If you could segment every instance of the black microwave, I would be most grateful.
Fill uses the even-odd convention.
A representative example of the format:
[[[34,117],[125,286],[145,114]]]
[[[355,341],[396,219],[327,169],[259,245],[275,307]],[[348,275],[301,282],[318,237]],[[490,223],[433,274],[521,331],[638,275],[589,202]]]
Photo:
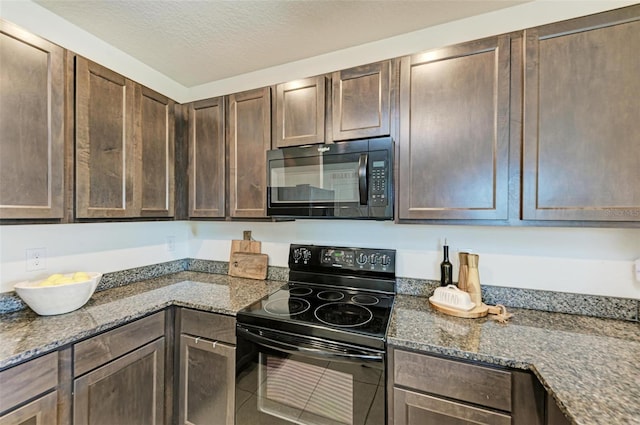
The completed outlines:
[[[394,144],[390,137],[338,142],[329,144],[282,148],[267,152],[267,172],[268,176],[267,205],[267,214],[272,217],[392,220],[394,207],[393,172],[393,162]]]

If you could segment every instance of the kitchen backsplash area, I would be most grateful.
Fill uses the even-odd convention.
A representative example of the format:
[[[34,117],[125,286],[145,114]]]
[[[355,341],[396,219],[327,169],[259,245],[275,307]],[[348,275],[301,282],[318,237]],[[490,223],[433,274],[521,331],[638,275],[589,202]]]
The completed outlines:
[[[106,272],[99,290],[184,270],[227,274],[230,240],[242,238],[242,230],[252,230],[253,238],[262,241],[262,251],[269,255],[269,280],[286,280],[289,243],[308,243],[397,249],[398,293],[428,297],[439,283],[439,267],[442,241],[447,237],[451,250],[455,281],[457,277],[457,251],[471,251],[480,254],[480,279],[483,289],[483,297],[487,303],[638,321],[640,285],[633,277],[633,260],[640,255],[640,229],[540,228],[522,228],[401,225],[385,222],[302,220],[282,223],[176,222],[99,223],[54,225],[4,226],[0,229],[1,283],[0,312],[22,308],[21,303],[11,291],[17,281],[45,277],[51,273],[84,270]],[[26,272],[25,249],[45,247],[44,269]]]

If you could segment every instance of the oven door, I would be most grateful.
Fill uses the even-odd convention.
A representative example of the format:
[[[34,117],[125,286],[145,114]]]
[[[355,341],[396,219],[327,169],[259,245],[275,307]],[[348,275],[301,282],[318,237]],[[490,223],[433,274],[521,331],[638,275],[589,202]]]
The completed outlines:
[[[320,340],[312,337],[304,337],[278,331],[238,324],[237,329],[236,425],[287,425],[291,424],[312,425],[385,425],[385,391],[384,352]]]

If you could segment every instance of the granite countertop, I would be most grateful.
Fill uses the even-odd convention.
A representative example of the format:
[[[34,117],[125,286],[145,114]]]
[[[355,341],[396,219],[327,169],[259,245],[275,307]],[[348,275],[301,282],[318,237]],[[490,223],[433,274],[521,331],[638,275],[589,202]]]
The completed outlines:
[[[640,424],[640,326],[633,322],[521,309],[509,309],[516,315],[505,325],[489,319],[462,319],[448,316],[431,309],[425,297],[397,295],[388,334],[388,343],[394,346],[514,368],[532,370],[569,418],[576,424]],[[173,305],[230,315],[279,288],[283,281],[260,281],[230,277],[226,275],[185,271],[95,293],[85,306],[73,312],[56,316],[38,316],[29,309],[0,315],[0,370],[4,368],[67,345]]]
[[[173,305],[230,315],[234,315],[241,309],[278,288],[284,283],[280,281],[263,281],[230,277],[226,275],[191,272],[185,271],[95,293],[86,305],[77,311],[55,316],[39,316],[29,309],[0,315],[0,370],[7,367],[33,357],[80,340]]]
[[[515,315],[506,325],[487,318],[467,319],[451,317],[431,309],[427,298],[397,295],[387,340],[390,345],[426,352],[521,369],[532,369],[568,417],[576,424],[640,424],[640,327],[637,323],[607,319],[520,309],[509,309]]]

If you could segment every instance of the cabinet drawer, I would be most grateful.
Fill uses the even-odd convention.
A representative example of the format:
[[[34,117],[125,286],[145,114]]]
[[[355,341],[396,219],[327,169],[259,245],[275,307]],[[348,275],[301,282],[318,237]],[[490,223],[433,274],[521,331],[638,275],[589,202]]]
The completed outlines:
[[[511,372],[468,364],[410,352],[394,350],[394,384],[426,392],[505,411],[511,411]]]
[[[509,415],[487,410],[472,406],[423,394],[416,393],[396,388],[394,392],[394,422],[398,425],[455,425],[465,423],[471,423],[481,425],[511,425],[511,419]]]
[[[236,322],[235,317],[182,308],[181,313],[181,333],[184,333],[217,341],[222,341],[234,345],[236,344],[235,327]]]
[[[0,372],[0,412],[4,412],[14,406],[56,387],[58,380],[58,353],[54,352]]]
[[[164,335],[165,329],[165,315],[163,311],[133,322],[89,339],[74,345],[74,376],[78,376],[83,374]]]

